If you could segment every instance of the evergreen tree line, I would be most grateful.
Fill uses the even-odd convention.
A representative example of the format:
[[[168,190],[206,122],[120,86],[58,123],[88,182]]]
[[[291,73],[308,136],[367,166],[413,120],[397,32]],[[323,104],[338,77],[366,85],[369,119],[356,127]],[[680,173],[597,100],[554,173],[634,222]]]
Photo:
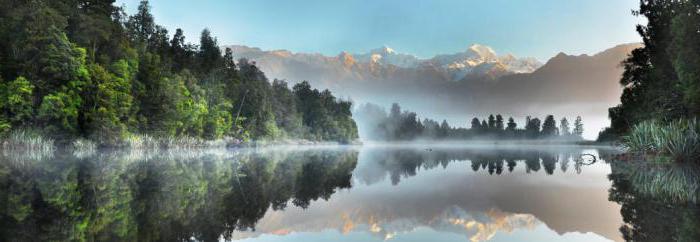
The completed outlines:
[[[550,139],[581,140],[584,129],[582,120],[579,115],[572,125],[567,118],[563,118],[557,122],[553,115],[548,115],[543,121],[538,118],[526,117],[525,127],[519,128],[512,116],[506,121],[501,114],[491,115],[481,120],[476,117],[471,120],[469,128],[453,127],[445,120],[439,122],[428,118],[421,120],[415,112],[402,110],[399,104],[394,103],[388,115],[381,107],[371,104],[365,104],[356,110],[356,117],[366,122],[374,136],[366,138],[378,140],[446,139],[504,139]]]
[[[700,2],[688,0],[640,0],[640,10],[633,12],[637,16],[644,16],[647,20],[646,25],[637,25],[637,31],[643,39],[644,46],[633,51],[623,63],[625,70],[620,82],[624,89],[621,99],[621,104],[608,110],[611,121],[611,127],[600,133],[599,140],[606,140],[614,139],[628,133],[633,126],[647,120],[656,120],[667,122],[673,120],[697,117],[700,112],[700,30]]]
[[[348,142],[357,138],[357,130],[351,115],[351,102],[337,99],[330,92],[313,89],[306,81],[289,88],[285,81],[269,81],[253,62],[243,59],[235,61],[231,49],[221,50],[215,37],[206,28],[202,31],[198,45],[186,42],[182,29],[177,29],[171,38],[167,29],[155,23],[148,1],[141,1],[136,14],[128,16],[121,7],[114,6],[114,0],[0,0],[4,8],[0,9],[0,134],[11,130],[31,128],[63,141],[83,136],[109,145],[115,145],[135,134],[147,134],[160,137],[188,136],[209,139],[217,139],[227,136],[244,139],[300,138]]]

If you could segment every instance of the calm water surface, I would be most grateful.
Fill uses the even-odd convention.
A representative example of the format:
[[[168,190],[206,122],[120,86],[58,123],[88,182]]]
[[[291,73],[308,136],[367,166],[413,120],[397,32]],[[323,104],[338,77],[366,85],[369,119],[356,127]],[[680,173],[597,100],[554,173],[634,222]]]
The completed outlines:
[[[347,241],[639,241],[661,239],[696,241],[700,215],[694,206],[672,206],[643,199],[629,188],[628,181],[611,175],[612,165],[604,159],[615,151],[601,148],[559,147],[478,147],[453,146],[433,147],[417,146],[390,146],[216,150],[199,152],[183,151],[106,151],[95,154],[62,152],[51,154],[5,153],[0,163],[0,241]]]

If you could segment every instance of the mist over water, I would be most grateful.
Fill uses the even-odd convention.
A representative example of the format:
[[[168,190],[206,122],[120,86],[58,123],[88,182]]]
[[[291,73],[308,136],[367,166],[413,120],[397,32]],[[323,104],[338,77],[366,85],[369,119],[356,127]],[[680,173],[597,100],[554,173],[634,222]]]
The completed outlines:
[[[557,120],[565,117],[572,120],[578,116],[583,118],[585,127],[583,135],[585,139],[593,140],[603,128],[609,126],[608,108],[618,105],[622,87],[619,83],[623,69],[620,64],[634,48],[641,44],[623,44],[597,53],[575,56],[562,53],[553,57],[541,65],[534,65],[526,70],[519,70],[510,61],[523,61],[515,57],[499,56],[486,46],[478,46],[489,50],[483,53],[473,46],[464,52],[434,57],[430,59],[421,59],[384,47],[365,54],[342,53],[337,56],[327,56],[311,53],[294,53],[283,50],[264,50],[243,46],[232,46],[235,55],[253,60],[272,79],[284,79],[292,83],[306,80],[316,87],[329,89],[338,96],[353,101],[356,107],[370,102],[388,109],[392,103],[397,103],[406,109],[416,112],[421,119],[428,118],[440,121],[447,120],[453,127],[469,127],[469,121],[475,117],[482,119],[491,114],[514,118],[520,127],[524,126],[525,117],[530,116],[542,119],[547,115],[554,115]],[[406,64],[405,58],[412,60],[411,64]],[[468,73],[455,76],[462,72]]]
[[[579,114],[582,118],[584,123],[584,129],[583,138],[587,140],[595,140],[599,132],[610,125],[610,121],[607,115],[607,105],[594,105],[599,108],[595,108],[588,104],[570,105],[566,105],[558,108],[554,108],[550,106],[543,110],[539,110],[534,106],[517,111],[495,112],[491,113],[483,112],[471,112],[468,110],[448,110],[442,109],[440,105],[444,107],[449,104],[439,103],[429,98],[425,98],[426,101],[412,101],[407,99],[401,103],[406,103],[405,109],[417,112],[419,120],[432,119],[440,122],[445,120],[454,128],[470,128],[470,122],[472,118],[476,117],[481,120],[486,118],[490,115],[502,114],[506,119],[512,117],[520,128],[524,128],[526,124],[526,117],[529,116],[542,120],[548,115],[553,114],[558,123],[561,118],[567,118],[571,123]],[[376,126],[376,117],[357,115],[358,108],[364,105],[382,103],[378,100],[374,100],[378,102],[363,103],[355,104],[355,109],[353,115],[353,119],[357,122],[360,139],[366,141],[379,138],[373,131]],[[390,102],[385,105],[379,105],[387,112],[391,105]],[[422,102],[417,105],[416,102]]]

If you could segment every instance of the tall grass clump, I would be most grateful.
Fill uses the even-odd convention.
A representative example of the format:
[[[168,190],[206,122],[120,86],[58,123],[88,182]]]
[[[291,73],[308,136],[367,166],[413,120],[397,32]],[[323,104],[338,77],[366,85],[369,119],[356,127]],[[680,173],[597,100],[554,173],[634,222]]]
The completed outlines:
[[[639,124],[635,125],[629,135],[623,137],[623,141],[625,145],[631,151],[635,152],[650,153],[654,153],[658,151],[657,140],[661,126],[657,121],[646,121]]]
[[[661,161],[666,162],[670,161],[683,162],[697,162],[700,157],[700,125],[696,119],[681,119],[666,123],[662,123],[658,121],[646,121],[634,126],[629,135],[623,138],[624,143],[630,151],[653,157],[654,161]]]
[[[180,136],[176,137],[166,137],[162,138],[162,143],[165,148],[174,149],[190,149],[195,148],[206,147],[206,141],[195,137],[187,136]]]
[[[78,138],[71,143],[72,150],[74,155],[79,158],[86,157],[90,156],[96,153],[98,146],[96,142],[86,139],[82,138]]]
[[[211,140],[188,136],[175,136],[155,137],[148,135],[129,135],[123,142],[124,146],[133,149],[140,149],[144,150],[149,149],[191,149],[214,148],[225,148],[230,145],[238,144],[238,140],[231,137],[224,137],[223,139]]]
[[[213,140],[209,140],[188,136],[182,136],[178,137],[165,137],[161,139],[162,146],[165,148],[174,149],[187,149],[210,148],[226,148],[230,144],[234,144],[234,139],[229,137],[225,137],[222,139]]]
[[[49,153],[55,150],[54,140],[50,138],[47,138],[35,131],[22,129],[10,131],[8,135],[2,139],[2,146],[3,150],[8,151],[25,151],[36,152]]]
[[[160,142],[155,138],[149,135],[141,134],[130,134],[123,141],[125,146],[134,149],[156,149],[160,147]]]

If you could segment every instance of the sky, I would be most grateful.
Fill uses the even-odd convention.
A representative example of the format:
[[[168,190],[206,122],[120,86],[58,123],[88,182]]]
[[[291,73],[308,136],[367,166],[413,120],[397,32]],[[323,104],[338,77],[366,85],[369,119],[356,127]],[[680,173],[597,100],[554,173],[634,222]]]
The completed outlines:
[[[151,0],[152,11],[157,23],[164,26],[172,33],[177,28],[183,28],[189,41],[196,42],[202,29],[209,28],[222,45],[240,44],[266,49],[284,49],[296,52],[308,52],[334,56],[343,51],[354,53],[364,53],[382,46],[388,46],[399,52],[413,54],[423,58],[429,58],[437,54],[453,53],[466,50],[473,43],[491,46],[499,53],[510,53],[524,57],[534,57],[543,62],[560,52],[571,54],[593,54],[622,43],[641,42],[640,38],[635,31],[635,26],[644,20],[631,14],[632,10],[638,8],[639,0],[418,0],[414,1],[398,0],[247,0],[196,1],[186,0]],[[117,4],[126,6],[127,13],[133,14],[140,0],[117,0]]]

